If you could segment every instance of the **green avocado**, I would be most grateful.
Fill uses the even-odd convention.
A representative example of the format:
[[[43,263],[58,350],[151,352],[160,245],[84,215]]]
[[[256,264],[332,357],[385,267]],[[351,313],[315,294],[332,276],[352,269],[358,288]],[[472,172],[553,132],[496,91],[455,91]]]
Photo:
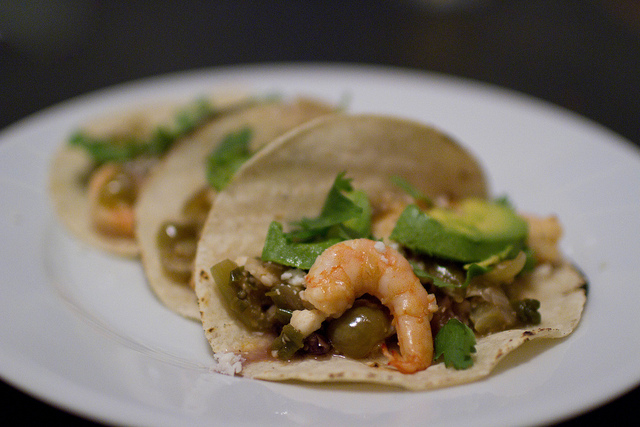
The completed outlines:
[[[432,256],[466,263],[479,262],[499,253],[510,250],[515,253],[524,248],[528,232],[527,222],[521,217],[507,203],[476,198],[469,198],[462,201],[453,208],[436,207],[423,212],[417,205],[409,205],[400,216],[391,235],[391,239],[416,252]]]

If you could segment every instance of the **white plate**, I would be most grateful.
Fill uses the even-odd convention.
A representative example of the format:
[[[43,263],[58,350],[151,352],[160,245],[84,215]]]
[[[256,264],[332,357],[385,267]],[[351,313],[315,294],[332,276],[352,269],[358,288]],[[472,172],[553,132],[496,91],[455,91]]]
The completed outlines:
[[[366,426],[377,425],[505,425],[545,423],[571,417],[614,398],[640,383],[640,325],[637,305],[640,300],[638,231],[640,227],[640,153],[632,145],[606,129],[566,111],[508,91],[455,78],[391,69],[333,66],[274,65],[215,69],[167,76],[122,85],[70,100],[10,126],[0,136],[0,275],[3,284],[0,302],[0,374],[5,380],[54,405],[104,422],[143,425],[257,424],[279,426],[297,424]],[[531,342],[507,358],[488,379],[472,384],[428,392],[403,392],[352,386],[315,386],[261,382],[210,373],[211,355],[199,324],[178,317],[159,304],[146,285],[139,263],[110,257],[77,242],[55,221],[46,189],[48,168],[52,152],[77,125],[93,115],[130,103],[231,85],[241,86],[258,93],[309,94],[337,103],[348,95],[351,111],[389,113],[430,123],[453,135],[477,155],[489,173],[494,194],[507,194],[519,208],[543,214],[557,213],[565,225],[564,251],[582,267],[590,280],[589,298],[581,325],[569,338],[551,342]]]

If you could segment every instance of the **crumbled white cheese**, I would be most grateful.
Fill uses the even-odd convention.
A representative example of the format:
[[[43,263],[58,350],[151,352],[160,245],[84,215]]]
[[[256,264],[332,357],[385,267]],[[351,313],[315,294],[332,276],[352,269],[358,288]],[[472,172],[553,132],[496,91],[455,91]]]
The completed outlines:
[[[292,314],[290,324],[304,336],[306,336],[319,329],[326,317],[318,310],[295,310]]]
[[[381,241],[377,241],[374,245],[374,249],[379,253],[382,254],[386,251],[386,247],[385,243]],[[384,255],[381,255],[381,261],[387,264],[389,263],[387,258]]]
[[[214,362],[210,369],[210,371],[232,376],[236,374],[241,372],[242,368],[242,363],[244,360],[242,356],[234,354],[233,352],[228,352],[224,353],[215,353],[213,356]]]
[[[298,269],[292,269],[284,272],[280,277],[282,281],[285,281],[292,285],[305,285],[305,277],[306,273],[302,270]]]
[[[386,246],[384,242],[380,241],[377,241],[374,245],[375,250],[381,253],[382,253],[386,250]]]
[[[272,287],[278,283],[279,279],[277,275],[273,270],[269,268],[262,262],[255,258],[248,258],[244,266],[247,271],[264,285],[268,287]]]

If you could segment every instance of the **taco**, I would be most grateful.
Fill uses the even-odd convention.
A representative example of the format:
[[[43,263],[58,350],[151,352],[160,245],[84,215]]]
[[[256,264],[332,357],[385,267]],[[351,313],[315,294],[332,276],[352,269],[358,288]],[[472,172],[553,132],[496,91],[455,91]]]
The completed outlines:
[[[372,115],[335,115],[307,123],[268,145],[241,169],[227,188],[220,192],[204,226],[196,254],[195,285],[205,333],[221,370],[257,379],[378,383],[419,390],[465,383],[486,377],[506,354],[533,338],[559,338],[571,333],[578,324],[586,298],[584,277],[559,253],[558,244],[562,230],[556,217],[523,216],[505,199],[491,198],[483,171],[473,156],[449,137],[430,127],[403,119]]]
[[[414,389],[425,389],[469,382],[485,377],[505,355],[530,339],[566,337],[577,325],[585,302],[584,278],[559,252],[557,244],[562,230],[556,218],[519,215],[506,199],[490,199],[481,168],[471,155],[444,134],[420,124],[390,117],[345,115],[324,118],[302,127],[269,145],[242,169],[228,188],[219,194],[207,220],[196,256],[196,287],[205,333],[218,361],[231,360],[243,376],[270,380],[341,381],[378,383]],[[420,314],[411,311],[418,300],[422,307]],[[413,277],[401,283],[391,276]]]
[[[97,118],[73,132],[65,143],[61,145],[54,157],[50,173],[49,188],[55,211],[63,224],[77,237],[93,246],[114,254],[134,257],[139,255],[139,248],[134,235],[134,219],[133,209],[140,186],[155,163],[183,138],[195,132],[202,126],[226,114],[256,102],[244,94],[220,94],[216,96],[202,97],[187,101],[174,100],[146,105]]]
[[[136,238],[141,249],[142,264],[150,287],[162,303],[177,313],[188,318],[200,320],[200,314],[193,286],[192,275],[196,246],[200,231],[217,192],[224,188],[236,169],[264,145],[293,128],[317,117],[335,112],[336,108],[311,99],[300,98],[290,101],[276,100],[255,105],[225,116],[207,125],[172,150],[154,169],[142,188],[135,210],[136,222]]]

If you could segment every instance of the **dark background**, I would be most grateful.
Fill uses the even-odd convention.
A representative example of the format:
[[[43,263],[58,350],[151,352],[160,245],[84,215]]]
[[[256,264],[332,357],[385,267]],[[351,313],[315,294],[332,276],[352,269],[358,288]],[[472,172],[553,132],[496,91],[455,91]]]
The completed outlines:
[[[135,2],[42,0],[33,1],[3,0],[0,4],[0,129],[41,109],[77,95],[125,81],[170,72],[221,65],[269,62],[340,62],[392,65],[457,75],[514,89],[560,105],[602,124],[640,146],[640,0],[382,0],[374,2],[356,1],[139,1]],[[38,421],[42,415],[47,422],[79,423],[89,422],[40,402],[0,382],[0,403],[4,420]],[[640,388],[604,406],[565,423],[572,426],[588,422],[622,422],[621,416],[634,414],[640,401]]]

